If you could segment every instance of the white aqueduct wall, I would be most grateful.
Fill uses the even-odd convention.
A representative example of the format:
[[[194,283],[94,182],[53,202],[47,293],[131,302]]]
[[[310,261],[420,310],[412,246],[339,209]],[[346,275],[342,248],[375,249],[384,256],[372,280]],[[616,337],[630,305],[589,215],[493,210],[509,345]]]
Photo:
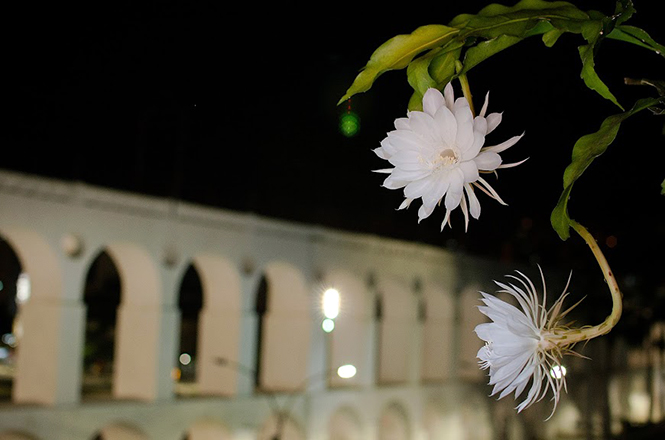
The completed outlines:
[[[472,328],[483,319],[477,310],[479,288],[493,289],[491,281],[513,270],[428,246],[262,218],[255,216],[72,183],[0,171],[0,236],[12,246],[31,282],[32,296],[21,310],[24,332],[18,350],[12,402],[0,406],[0,439],[91,440],[97,435],[106,440],[135,439],[178,440],[236,439],[270,439],[279,423],[283,424],[283,439],[491,439],[491,407],[497,402],[486,397],[485,377],[474,361],[480,344]],[[85,276],[94,258],[104,249],[111,257],[121,277],[121,300],[117,317],[112,401],[81,401],[82,353],[86,309],[82,298]],[[199,322],[198,398],[175,398],[171,371],[177,355],[180,319],[177,300],[180,278],[191,263],[201,277],[204,303]],[[261,363],[261,391],[255,391],[252,380],[235,369],[221,367],[212,361],[220,356],[251,367],[256,364],[257,319],[254,308],[259,281],[265,276],[269,286],[268,311],[262,324]],[[321,332],[320,294],[329,285],[341,292],[341,311],[332,334]],[[327,386],[322,374],[348,362],[358,367],[358,375],[348,381],[331,377]],[[282,420],[270,411],[273,403],[289,409],[289,416]],[[381,320],[375,318],[377,297],[381,303]]]

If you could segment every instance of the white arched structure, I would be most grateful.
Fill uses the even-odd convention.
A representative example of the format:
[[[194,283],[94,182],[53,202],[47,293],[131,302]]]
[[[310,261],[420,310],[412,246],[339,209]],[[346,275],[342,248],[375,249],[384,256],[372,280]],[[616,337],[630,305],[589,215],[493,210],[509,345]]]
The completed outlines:
[[[335,320],[335,328],[328,336],[328,359],[329,383],[333,386],[341,386],[345,387],[362,384],[370,384],[372,380],[370,355],[372,351],[371,329],[373,316],[373,304],[362,279],[348,270],[335,269],[325,273],[324,286],[338,289],[340,296],[340,309],[339,314]],[[357,375],[348,379],[342,379],[334,373],[340,365],[353,364],[357,369]]]
[[[306,384],[308,373],[311,321],[311,298],[304,275],[294,266],[285,262],[272,262],[264,269],[267,285],[267,311],[263,317],[261,341],[259,383],[263,391],[292,391],[301,390]]]
[[[222,368],[216,361],[220,359],[235,361],[239,359],[240,324],[242,311],[241,298],[241,283],[240,276],[237,270],[229,260],[221,256],[207,253],[196,255],[193,260],[193,264],[199,274],[203,292],[203,307],[199,316],[197,381],[201,394],[224,395],[232,395],[236,393],[237,385],[237,372],[232,368]]]

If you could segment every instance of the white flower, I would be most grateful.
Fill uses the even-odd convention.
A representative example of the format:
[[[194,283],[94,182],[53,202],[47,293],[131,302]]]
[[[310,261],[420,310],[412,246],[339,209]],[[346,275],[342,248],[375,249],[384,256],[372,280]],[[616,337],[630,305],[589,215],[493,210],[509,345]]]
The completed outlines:
[[[449,82],[442,93],[433,87],[427,90],[423,98],[423,111],[410,111],[405,118],[395,119],[395,127],[374,151],[381,158],[390,162],[395,167],[375,171],[390,174],[382,184],[389,189],[404,189],[405,200],[398,209],[407,208],[414,199],[422,198],[422,205],[418,211],[419,222],[428,217],[445,196],[446,213],[441,229],[450,221],[450,213],[460,205],[465,217],[465,228],[468,227],[469,213],[476,219],[480,216],[481,207],[473,187],[481,190],[496,200],[505,205],[497,193],[479,174],[518,165],[523,162],[503,165],[499,153],[514,145],[522,136],[515,136],[498,145],[483,147],[486,135],[492,132],[501,122],[501,113],[492,113],[485,117],[488,104],[488,93],[480,114],[474,118],[467,99],[462,97],[455,100],[452,86]]]
[[[525,399],[515,408],[520,412],[543,398],[551,389],[554,403],[553,414],[559,401],[561,390],[566,388],[565,376],[556,377],[549,372],[554,368],[560,366],[562,355],[571,353],[572,344],[566,334],[568,329],[560,325],[561,319],[572,310],[575,305],[562,313],[561,308],[567,295],[568,283],[560,297],[548,311],[546,307],[546,289],[544,277],[541,270],[541,277],[543,285],[543,299],[541,304],[535,286],[525,275],[518,271],[519,277],[507,275],[511,278],[518,281],[518,285],[495,282],[501,289],[499,292],[510,294],[517,300],[518,308],[489,294],[481,292],[484,306],[479,306],[480,311],[493,321],[478,325],[475,329],[478,336],[487,343],[477,353],[481,369],[489,369],[489,384],[494,386],[491,396],[500,392],[499,399],[515,391],[515,399],[519,398],[530,381],[531,385]]]

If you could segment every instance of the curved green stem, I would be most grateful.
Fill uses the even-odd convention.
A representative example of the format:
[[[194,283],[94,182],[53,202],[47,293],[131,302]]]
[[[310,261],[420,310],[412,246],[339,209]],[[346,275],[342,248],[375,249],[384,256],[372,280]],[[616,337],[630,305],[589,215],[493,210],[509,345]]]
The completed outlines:
[[[589,233],[585,227],[571,219],[570,224],[575,231],[583,238],[591,250],[599,265],[610,291],[612,299],[612,311],[602,323],[595,326],[569,330],[565,332],[565,344],[572,344],[590,339],[607,334],[618,322],[621,316],[622,310],[622,294],[616,281],[616,279],[605,257],[593,236]]]

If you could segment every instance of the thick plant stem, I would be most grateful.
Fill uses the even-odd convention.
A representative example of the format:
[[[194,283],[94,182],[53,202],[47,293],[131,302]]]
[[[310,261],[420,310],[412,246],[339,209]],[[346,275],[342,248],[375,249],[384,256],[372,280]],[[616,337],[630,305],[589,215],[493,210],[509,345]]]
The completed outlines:
[[[619,321],[622,311],[622,295],[615,278],[604,255],[592,235],[588,232],[586,228],[571,219],[570,224],[573,228],[585,241],[591,250],[599,265],[610,291],[612,299],[612,311],[601,324],[591,327],[585,327],[578,329],[567,330],[561,342],[568,344],[573,344],[584,341],[607,334]]]
[[[467,77],[465,73],[460,73],[463,69],[462,63],[458,60],[455,64],[456,71],[458,74],[458,79],[462,88],[463,94],[469,104],[469,106],[473,116],[475,117],[476,115],[474,108],[470,86]]]
[[[474,108],[473,103],[472,96],[468,80],[466,76],[466,74],[461,74],[458,78],[462,87],[463,94],[464,96],[467,100],[469,104],[469,106],[473,116],[475,117],[476,114]]]

